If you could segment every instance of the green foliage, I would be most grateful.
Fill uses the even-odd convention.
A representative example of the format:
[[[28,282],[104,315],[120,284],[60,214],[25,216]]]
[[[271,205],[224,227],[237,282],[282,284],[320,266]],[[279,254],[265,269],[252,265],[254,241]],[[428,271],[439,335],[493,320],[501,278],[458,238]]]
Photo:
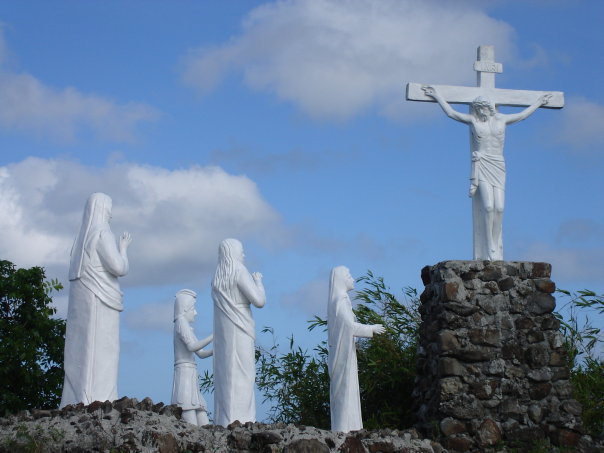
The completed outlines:
[[[575,398],[582,404],[583,408],[582,419],[585,427],[592,436],[597,439],[604,439],[604,360],[598,359],[587,358],[585,362],[575,367],[571,372],[571,381],[573,385],[574,393]]]
[[[51,318],[56,311],[51,305],[51,291],[62,289],[62,285],[56,280],[46,282],[43,268],[17,269],[10,261],[0,261],[0,364],[0,415],[30,408],[53,408],[58,407],[63,380],[63,371],[62,367],[65,329],[65,321]]]
[[[272,329],[266,327],[262,332],[273,334],[273,344],[269,349],[257,348],[256,354],[257,374],[257,387],[263,394],[265,401],[274,401],[269,413],[270,422],[278,422],[302,424],[325,429],[329,429],[330,424],[329,401],[329,379],[327,363],[327,350],[324,342],[315,348],[316,356],[311,356],[307,351],[295,346],[293,335],[289,340],[289,351],[281,354]],[[312,323],[310,329],[317,325]]]
[[[591,323],[589,315],[593,313],[604,314],[604,295],[598,295],[592,291],[585,290],[574,293],[564,290],[557,290],[569,299],[563,307],[568,309],[568,320],[564,319],[560,314],[556,314],[561,323],[560,331],[564,335],[575,398],[582,404],[583,408],[582,420],[589,433],[595,438],[604,439],[604,360],[601,355],[604,344],[604,339],[599,328],[594,327]],[[580,313],[584,315],[580,318]]]
[[[357,355],[362,408],[365,427],[371,429],[389,427],[407,427],[413,424],[411,396],[415,374],[417,336],[420,318],[417,309],[419,303],[415,289],[405,288],[402,304],[391,292],[381,277],[375,277],[370,271],[357,281],[365,286],[357,293],[358,305],[355,311],[358,321],[365,324],[384,324],[387,333],[368,339],[358,340]],[[289,350],[284,353],[279,352],[279,346],[273,336],[273,346],[267,350],[257,349],[257,383],[266,401],[272,402],[269,421],[304,424],[328,429],[330,425],[329,400],[329,384],[326,341],[321,342],[314,350],[314,355],[296,346],[292,337],[289,342]],[[326,328],[326,321],[316,316],[309,324],[309,330],[319,327]],[[272,329],[264,329],[272,334]]]
[[[376,277],[370,271],[358,280],[365,286],[357,295],[359,302],[355,312],[358,322],[365,324],[383,324],[386,329],[385,333],[369,339],[362,339],[358,341],[357,355],[364,425],[367,429],[411,427],[414,422],[411,394],[413,390],[416,373],[417,346],[419,326],[421,319],[418,311],[419,303],[416,290],[408,287],[403,289],[403,301],[401,302],[391,293],[381,277]]]
[[[555,313],[561,324],[560,329],[565,338],[566,346],[571,367],[575,366],[584,358],[593,358],[596,351],[596,346],[604,342],[600,329],[593,326],[587,314],[591,311],[601,315],[604,314],[604,295],[598,295],[592,291],[584,290],[574,293],[564,290],[558,289],[557,292],[562,294],[569,299],[562,307],[567,308],[569,313],[566,320],[560,313]],[[585,314],[584,318],[580,318],[579,312]]]

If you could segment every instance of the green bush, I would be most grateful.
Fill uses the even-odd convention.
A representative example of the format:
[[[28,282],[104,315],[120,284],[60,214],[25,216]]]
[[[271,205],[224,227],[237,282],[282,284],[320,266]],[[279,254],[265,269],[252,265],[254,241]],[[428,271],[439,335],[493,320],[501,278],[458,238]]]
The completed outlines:
[[[63,361],[65,326],[65,320],[51,318],[56,311],[51,305],[52,300],[50,294],[52,290],[59,290],[63,287],[56,281],[46,282],[43,268],[17,269],[10,261],[0,261],[0,416],[9,413],[13,413],[23,409],[40,408],[55,408],[59,405],[63,379]]]
[[[289,340],[289,350],[284,353],[279,352],[279,345],[275,339],[273,329],[266,328],[262,331],[273,334],[273,345],[268,349],[257,347],[256,352],[257,375],[256,380],[258,388],[263,394],[265,402],[269,401],[273,403],[269,411],[269,421],[308,425],[326,429],[330,428],[329,395],[329,379],[327,361],[327,351],[324,341],[315,348],[316,355],[310,355],[307,351],[295,346],[293,336]],[[310,330],[317,324],[311,324]]]
[[[366,275],[357,280],[365,286],[357,295],[358,305],[354,312],[359,322],[365,324],[383,324],[386,329],[385,334],[376,336],[370,339],[359,339],[357,354],[364,426],[369,429],[411,427],[415,421],[411,396],[413,390],[416,373],[417,347],[419,327],[421,320],[418,310],[419,300],[415,289],[407,287],[403,289],[402,302],[397,299],[384,282],[383,278],[374,276],[369,270]]]
[[[604,360],[601,355],[603,351],[604,341],[600,329],[592,325],[590,321],[590,314],[604,314],[604,295],[598,295],[592,291],[585,290],[574,293],[564,290],[557,291],[569,300],[563,306],[569,313],[566,318],[557,312],[557,316],[561,323],[560,331],[564,335],[575,398],[583,405],[582,421],[591,436],[597,439],[604,439]]]

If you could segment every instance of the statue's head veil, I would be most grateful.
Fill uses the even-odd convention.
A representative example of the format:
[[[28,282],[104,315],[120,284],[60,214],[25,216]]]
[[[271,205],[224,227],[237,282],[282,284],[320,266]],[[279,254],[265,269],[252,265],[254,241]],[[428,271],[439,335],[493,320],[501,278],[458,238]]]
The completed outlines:
[[[338,303],[342,295],[347,295],[346,283],[346,279],[349,269],[344,266],[338,266],[333,268],[331,272],[329,289],[328,308],[328,320],[334,321],[337,315],[338,309]]]
[[[111,211],[112,205],[112,201],[110,197],[103,193],[93,193],[88,199],[85,208],[80,229],[72,248],[69,275],[69,280],[75,280],[81,277],[83,263],[85,259],[87,240],[92,233],[107,225],[106,212]]]
[[[344,266],[337,266],[332,269],[330,278],[329,293],[329,300],[330,304],[334,299],[337,299],[338,295],[346,291],[346,285],[345,281],[346,277],[349,272],[348,268]]]
[[[183,316],[186,312],[193,308],[195,304],[197,295],[194,291],[188,289],[184,289],[177,292],[174,305],[174,321],[176,321],[179,317]]]
[[[331,377],[337,362],[342,359],[340,347],[343,341],[346,342],[346,338],[352,338],[352,333],[350,330],[350,325],[346,318],[347,313],[352,317],[350,301],[348,294],[346,281],[350,270],[344,266],[338,266],[332,269],[331,273],[329,289],[328,310],[328,368]]]

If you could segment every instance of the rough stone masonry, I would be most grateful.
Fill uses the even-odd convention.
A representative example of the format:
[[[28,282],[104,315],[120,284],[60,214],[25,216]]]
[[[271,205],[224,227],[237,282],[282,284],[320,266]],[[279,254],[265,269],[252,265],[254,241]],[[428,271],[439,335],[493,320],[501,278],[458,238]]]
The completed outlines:
[[[572,396],[563,337],[559,331],[559,322],[553,314],[555,284],[550,280],[551,264],[536,262],[445,261],[423,269],[421,275],[426,288],[421,296],[420,358],[414,395],[421,429],[426,433],[438,436],[445,447],[452,451],[480,451],[501,444],[526,448],[536,441],[548,439],[555,446],[576,447],[585,441],[580,419],[582,407]]]

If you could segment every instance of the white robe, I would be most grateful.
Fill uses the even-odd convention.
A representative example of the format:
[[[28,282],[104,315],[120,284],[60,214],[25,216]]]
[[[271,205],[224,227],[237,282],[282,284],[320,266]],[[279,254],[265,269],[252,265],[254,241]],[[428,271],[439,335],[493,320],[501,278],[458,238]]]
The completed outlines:
[[[214,350],[213,359],[214,381],[214,420],[217,425],[227,426],[236,420],[243,423],[256,420],[255,396],[254,392],[255,374],[255,323],[252,317],[250,305],[256,285],[246,268],[241,264],[236,270],[235,287],[225,291],[213,288],[212,293],[214,304],[214,336],[213,340]],[[253,304],[259,306],[264,305],[263,294],[261,302]]]
[[[201,395],[199,389],[198,374],[194,354],[189,348],[199,341],[195,335],[191,326],[184,317],[180,317],[175,320],[174,327],[174,356],[175,360],[173,384],[171,404],[176,404],[184,410],[200,410],[207,411],[207,406],[205,401]]]
[[[330,308],[328,315],[328,346],[329,350],[328,365],[330,380],[330,395],[331,427],[332,431],[346,432],[363,429],[360,400],[357,361],[355,343],[355,337],[373,337],[373,329],[371,325],[364,325],[356,322],[352,309],[351,302],[347,294],[339,297],[336,301],[332,302],[335,306]]]
[[[82,403],[89,404],[95,401],[117,400],[117,385],[119,358],[119,313],[123,310],[122,297],[117,278],[128,272],[128,263],[119,253],[113,233],[107,226],[88,233],[85,245],[80,276],[70,282],[69,302],[66,331],[64,362],[65,375],[61,405]]]

